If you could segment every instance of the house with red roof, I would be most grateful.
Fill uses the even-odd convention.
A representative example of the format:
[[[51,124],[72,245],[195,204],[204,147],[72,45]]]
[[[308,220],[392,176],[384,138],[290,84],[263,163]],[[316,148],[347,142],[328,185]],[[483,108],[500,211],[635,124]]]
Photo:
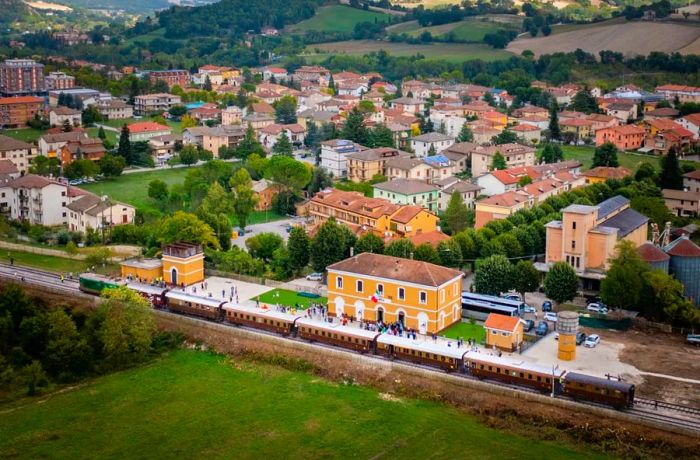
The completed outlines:
[[[44,105],[44,99],[32,96],[21,96],[17,97],[12,97],[0,98],[0,128],[14,128],[23,127],[37,115],[42,112]]]
[[[152,137],[163,136],[171,134],[171,127],[150,121],[145,121],[143,122],[138,122],[128,125],[129,135],[130,142],[149,141]]]
[[[484,324],[484,328],[486,331],[486,335],[485,339],[487,348],[499,349],[508,352],[513,352],[519,349],[524,339],[524,325],[518,316],[513,317],[494,313],[490,313]]]
[[[700,113],[693,114],[689,114],[675,120],[679,125],[693,133],[694,139],[700,139]]]
[[[601,129],[595,132],[595,137],[596,141],[594,145],[599,146],[607,142],[611,142],[620,150],[635,150],[639,148],[644,144],[644,140],[646,136],[646,130],[640,127],[633,125],[623,125],[614,127]]]
[[[475,221],[475,229],[481,228],[491,221],[498,219],[504,219],[521,209],[527,209],[534,205],[535,199],[524,191],[519,191],[511,190],[504,193],[492,196],[476,202],[475,209],[476,216]]]

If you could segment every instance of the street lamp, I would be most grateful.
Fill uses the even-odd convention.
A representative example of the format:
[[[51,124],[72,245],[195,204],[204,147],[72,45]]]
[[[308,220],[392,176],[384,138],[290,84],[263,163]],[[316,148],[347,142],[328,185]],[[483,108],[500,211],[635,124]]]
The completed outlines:
[[[552,386],[551,397],[554,397],[555,395],[555,371],[560,367],[557,365],[553,364],[552,367]]]

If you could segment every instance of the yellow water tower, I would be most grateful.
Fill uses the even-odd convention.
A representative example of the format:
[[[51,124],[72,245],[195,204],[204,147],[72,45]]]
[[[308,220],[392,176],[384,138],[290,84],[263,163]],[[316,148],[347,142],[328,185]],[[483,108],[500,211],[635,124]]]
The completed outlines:
[[[558,313],[557,330],[559,334],[558,345],[558,358],[561,360],[570,361],[575,359],[576,355],[576,335],[578,331],[579,317],[577,313],[568,311]]]

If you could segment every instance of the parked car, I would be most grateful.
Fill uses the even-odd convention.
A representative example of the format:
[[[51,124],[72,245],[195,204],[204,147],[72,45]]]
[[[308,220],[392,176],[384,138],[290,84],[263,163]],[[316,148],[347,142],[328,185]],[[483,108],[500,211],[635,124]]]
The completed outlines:
[[[526,304],[522,307],[521,312],[524,313],[536,313],[536,309]]]
[[[577,332],[576,337],[576,345],[581,345],[586,339],[586,334],[582,332]]]
[[[557,314],[553,312],[550,311],[545,313],[544,318],[547,321],[557,322],[558,320]]]
[[[545,312],[551,312],[552,310],[552,302],[547,300],[543,302],[542,307],[542,311]]]
[[[313,281],[322,281],[323,278],[323,274],[321,273],[312,273],[306,276],[306,280]]]
[[[604,315],[607,314],[608,310],[603,304],[597,303],[589,303],[587,306],[587,311],[602,314]]]
[[[548,332],[549,327],[547,323],[544,321],[540,321],[540,322],[537,327],[536,331],[536,335],[541,336],[545,336]]]
[[[593,348],[597,346],[600,342],[600,338],[597,334],[594,334],[590,335],[585,339],[584,346],[588,348]]]
[[[535,326],[535,324],[534,320],[524,320],[524,331],[527,332],[531,331]]]
[[[69,185],[75,186],[83,184],[83,180],[81,179],[77,179],[69,181]]]
[[[501,296],[502,298],[510,300],[519,301],[521,300],[520,296],[517,294],[508,293]]]

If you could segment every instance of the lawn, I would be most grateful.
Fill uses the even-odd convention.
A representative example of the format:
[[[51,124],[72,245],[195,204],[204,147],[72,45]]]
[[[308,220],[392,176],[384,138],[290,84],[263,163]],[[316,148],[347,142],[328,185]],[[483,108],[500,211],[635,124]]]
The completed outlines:
[[[287,218],[287,216],[281,215],[271,210],[266,211],[254,211],[249,215],[248,219],[247,226],[256,224],[272,222],[280,220]],[[231,222],[233,226],[238,226],[238,221],[235,216],[231,216]]]
[[[313,17],[293,25],[289,26],[287,30],[291,32],[305,32],[309,31],[349,33],[353,31],[356,24],[363,22],[385,22],[389,20],[390,16],[386,14],[371,11],[367,11],[342,5],[333,5],[319,8]]]
[[[0,130],[0,134],[16,139],[31,143],[36,141],[46,132],[44,131],[31,128],[24,128],[22,129],[12,129]]]
[[[651,164],[658,170],[660,170],[660,158],[655,156],[625,152],[618,152],[617,156],[620,166],[627,168],[634,172],[642,162],[647,162]],[[577,160],[583,164],[583,170],[590,169],[592,165],[595,147],[591,146],[572,146],[566,145],[562,147],[565,160]],[[687,163],[690,164],[696,163],[689,161],[681,161],[681,164]]]
[[[118,133],[109,130],[105,130],[106,139],[112,143],[112,145],[116,145],[118,136]],[[99,128],[87,128],[87,132],[89,137],[94,138],[98,138],[98,136]]]
[[[89,266],[85,261],[81,260],[16,251],[0,249],[0,257],[3,262],[9,262],[10,257],[14,259],[14,265],[39,268],[59,273],[66,273],[70,272],[77,273],[85,271]],[[109,265],[103,269],[100,267],[97,271],[102,273],[106,273],[116,271],[116,267]]]
[[[112,180],[107,180],[84,185],[80,187],[99,195],[109,195],[112,199],[130,204],[138,208],[149,208],[153,205],[151,200],[148,196],[148,186],[151,180],[160,179],[170,186],[184,182],[186,174],[193,168],[175,168],[173,169],[165,169],[140,173],[124,174]]]
[[[299,296],[297,292],[283,289],[274,289],[259,296],[259,300],[261,304],[275,304],[293,307],[298,304],[301,308],[305,309],[309,307],[311,303],[323,304],[327,304],[327,298],[323,297],[313,298]]]
[[[460,322],[454,324],[441,332],[440,335],[449,338],[456,339],[461,337],[466,340],[470,338],[475,339],[477,343],[481,343],[485,338],[485,331],[482,325],[465,322]]]
[[[495,61],[509,58],[513,55],[507,51],[494,49],[486,45],[478,44],[444,43],[419,44],[397,43],[373,40],[352,40],[338,42],[309,45],[304,56],[313,61],[320,61],[331,55],[362,55],[383,50],[394,56],[411,56],[420,54],[432,59],[442,59],[454,62],[460,62],[478,59],[486,61]]]
[[[340,459],[352,458],[413,459],[433,458],[528,459],[583,459],[606,458],[602,455],[553,442],[536,440],[486,427],[475,418],[443,404],[421,400],[400,399],[365,387],[330,383],[313,375],[197,351],[178,350],[146,366],[102,377],[42,400],[27,400],[26,404],[0,414],[0,457],[22,459],[133,458]]]

